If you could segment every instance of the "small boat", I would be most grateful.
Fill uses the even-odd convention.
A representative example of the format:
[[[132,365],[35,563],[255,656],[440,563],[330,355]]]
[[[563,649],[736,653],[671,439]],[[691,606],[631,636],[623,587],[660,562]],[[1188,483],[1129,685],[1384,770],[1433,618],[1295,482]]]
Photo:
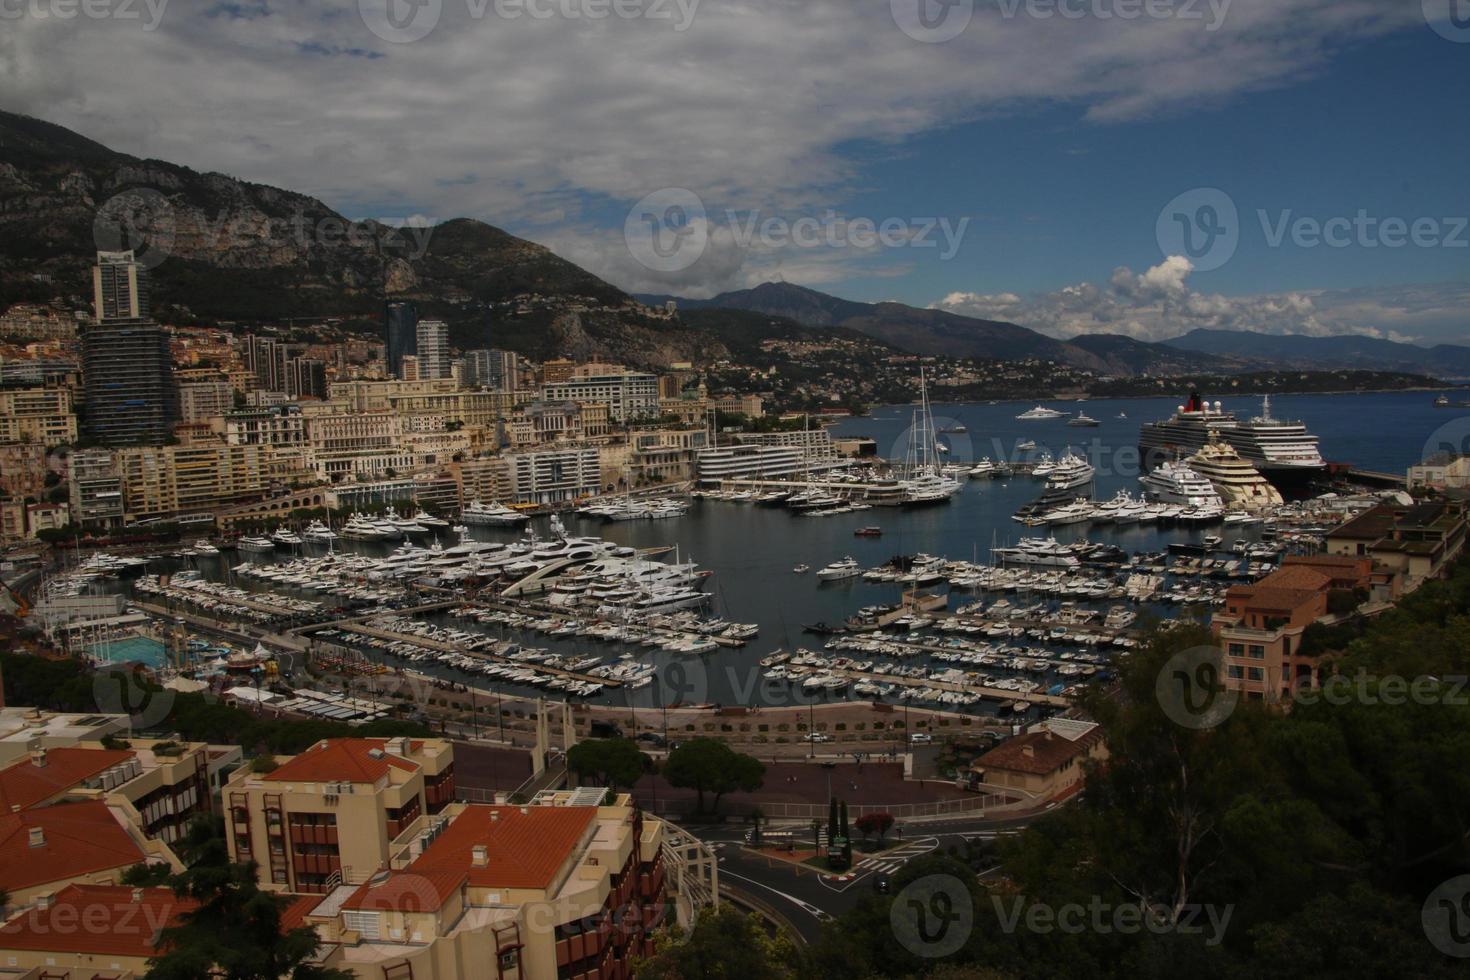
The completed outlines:
[[[802,628],[804,632],[816,635],[835,635],[844,631],[839,628],[831,626],[825,622],[821,621],[811,624],[804,624]]]
[[[798,564],[793,569],[793,574],[804,574],[810,571],[810,566],[806,564]]]
[[[968,428],[962,424],[957,424],[940,430],[940,434],[963,434],[968,432]]]
[[[193,545],[193,552],[197,555],[219,555],[219,550],[206,539],[200,539]]]
[[[1449,398],[1445,395],[1442,394],[1435,399],[1433,405],[1437,408],[1445,408],[1450,407],[1451,403]]]
[[[1020,441],[1016,446],[1016,450],[1021,453],[1030,452],[1036,450],[1038,444],[1033,440],[1028,439]]]
[[[1099,421],[1089,416],[1084,412],[1079,411],[1077,415],[1068,421],[1067,425],[1073,427],[1096,427],[1100,425]]]
[[[854,530],[855,536],[866,537],[881,537],[883,533],[881,527],[875,526],[869,526]]]

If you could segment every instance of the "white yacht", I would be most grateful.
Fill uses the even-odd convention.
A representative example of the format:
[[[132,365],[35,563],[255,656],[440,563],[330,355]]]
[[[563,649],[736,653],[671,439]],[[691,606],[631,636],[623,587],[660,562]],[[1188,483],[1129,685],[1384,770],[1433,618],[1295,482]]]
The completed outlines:
[[[834,562],[816,572],[816,577],[823,581],[836,581],[859,577],[863,571],[856,559],[850,556]]]
[[[1077,415],[1068,421],[1067,425],[1073,427],[1096,427],[1100,426],[1100,421],[1089,416],[1084,412],[1079,411]]]
[[[462,512],[462,522],[467,525],[496,526],[517,526],[525,524],[530,518],[526,515],[496,502],[488,504],[475,500],[466,505]]]
[[[1092,504],[1083,500],[1078,500],[1047,512],[1042,516],[1046,524],[1057,526],[1068,525],[1086,522],[1091,520],[1094,509]]]
[[[200,539],[194,543],[192,550],[195,554],[201,556],[213,556],[219,554],[219,549],[206,539]]]
[[[1066,413],[1042,406],[1038,406],[1015,417],[1019,420],[1051,420],[1063,417]]]
[[[305,527],[302,533],[303,541],[318,543],[324,543],[336,540],[338,536],[327,525],[320,521],[312,520]]]
[[[996,465],[988,456],[981,460],[968,471],[969,477],[977,479],[988,478],[992,478],[996,476],[998,471]]]
[[[395,509],[390,507],[384,516],[387,523],[391,525],[400,536],[427,533],[429,529],[412,518],[400,516]]]
[[[1093,481],[1096,469],[1084,459],[1068,451],[1052,468],[1047,479],[1046,489],[1050,491],[1067,490],[1085,487]]]
[[[302,537],[290,529],[285,527],[281,527],[276,529],[270,537],[275,544],[287,547],[295,547],[300,546],[303,542]]]
[[[412,520],[422,527],[432,531],[446,530],[450,528],[450,522],[432,515],[421,508],[413,515]]]
[[[1014,548],[999,548],[994,550],[994,554],[1002,565],[1019,565],[1058,568],[1080,568],[1080,560],[1067,546],[1060,543],[1054,538],[1022,538]]]
[[[237,542],[237,548],[242,551],[263,552],[270,552],[275,550],[275,544],[271,538],[260,535],[248,535],[240,538]]]
[[[1169,503],[1201,506],[1221,504],[1222,499],[1211,481],[1194,470],[1188,464],[1176,462],[1165,462],[1153,471],[1140,476],[1139,480],[1145,492],[1153,499]]]

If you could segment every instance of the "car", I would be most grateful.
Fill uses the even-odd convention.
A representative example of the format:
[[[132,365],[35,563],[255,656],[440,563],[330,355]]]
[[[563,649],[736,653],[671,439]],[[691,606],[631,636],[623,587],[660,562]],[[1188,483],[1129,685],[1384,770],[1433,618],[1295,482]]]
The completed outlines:
[[[874,890],[877,894],[889,894],[891,891],[891,881],[888,875],[880,873],[874,876],[873,886]]]
[[[931,744],[933,741],[933,736],[929,734],[916,732],[910,735],[910,740],[911,744]]]
[[[806,734],[805,740],[815,743],[820,743],[827,742],[831,740],[829,736],[823,733],[817,732]]]

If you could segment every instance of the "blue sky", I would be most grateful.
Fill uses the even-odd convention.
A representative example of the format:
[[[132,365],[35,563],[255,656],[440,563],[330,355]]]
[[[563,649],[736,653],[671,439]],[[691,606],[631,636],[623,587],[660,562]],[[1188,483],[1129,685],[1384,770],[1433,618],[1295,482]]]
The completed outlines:
[[[59,122],[118,149],[310,193],[351,217],[396,222],[476,217],[536,241],[629,291],[703,296],[779,278],[858,299],[891,299],[1020,322],[1058,336],[1103,330],[1152,339],[1202,327],[1461,341],[1470,322],[1470,248],[1268,247],[1256,215],[1422,219],[1470,216],[1467,183],[1470,42],[1470,31],[1435,33],[1422,13],[1450,0],[1149,0],[1222,14],[1211,23],[1176,15],[1139,19],[1042,16],[1055,3],[1120,11],[1133,0],[915,0],[619,0],[626,17],[588,17],[600,0],[297,0],[237,0],[211,4],[153,0],[134,18],[63,21],[29,12],[0,31],[0,106]],[[1240,216],[1229,250],[1191,257],[1154,227],[1166,203],[1196,188],[1219,188]],[[966,14],[932,30],[914,19],[919,6]],[[1203,201],[1191,197],[1170,212],[1204,219]],[[1470,238],[1452,222],[1434,225],[1438,237]]]

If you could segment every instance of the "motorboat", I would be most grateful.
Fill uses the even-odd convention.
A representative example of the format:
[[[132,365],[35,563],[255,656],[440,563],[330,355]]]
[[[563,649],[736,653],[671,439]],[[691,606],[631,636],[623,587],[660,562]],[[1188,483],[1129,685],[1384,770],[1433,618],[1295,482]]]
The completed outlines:
[[[830,564],[817,572],[816,577],[823,581],[838,581],[857,577],[862,575],[863,571],[856,559],[849,556]]]

